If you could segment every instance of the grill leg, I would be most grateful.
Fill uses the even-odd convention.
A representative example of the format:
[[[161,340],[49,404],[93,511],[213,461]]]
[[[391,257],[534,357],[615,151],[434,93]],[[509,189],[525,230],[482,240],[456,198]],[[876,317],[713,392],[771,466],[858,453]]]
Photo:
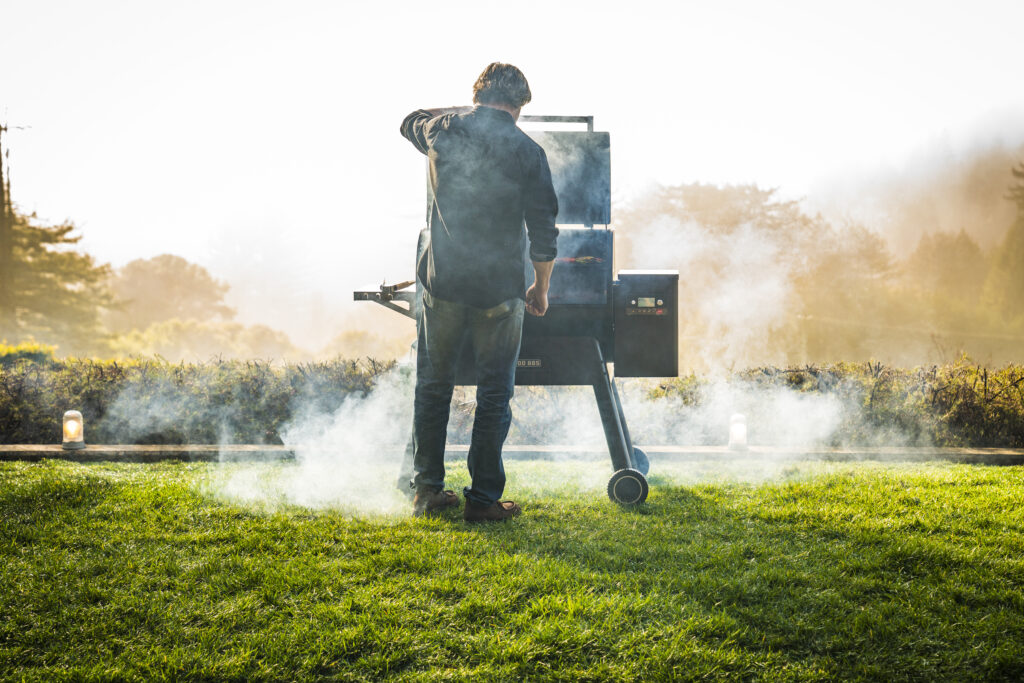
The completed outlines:
[[[413,439],[410,435],[402,460],[396,486],[402,493],[411,498],[414,493],[413,479],[414,475],[414,469],[413,464],[414,458]]]
[[[593,387],[606,438],[614,471],[632,468],[631,449],[628,445],[629,439],[624,419],[620,419],[621,413],[614,387],[607,371],[607,367],[601,358],[600,366]]]
[[[630,466],[634,469],[638,469],[634,454],[635,450],[632,443],[620,396],[614,379],[610,379],[610,385],[614,402],[626,445],[626,451],[630,459]]]

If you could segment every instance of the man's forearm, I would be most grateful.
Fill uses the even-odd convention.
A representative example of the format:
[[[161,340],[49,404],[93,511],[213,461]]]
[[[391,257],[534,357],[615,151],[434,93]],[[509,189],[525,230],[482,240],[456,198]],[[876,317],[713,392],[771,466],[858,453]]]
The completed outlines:
[[[554,261],[550,261],[532,261],[535,272],[535,281],[528,289],[525,295],[525,310],[533,316],[544,316],[548,308],[548,292]]]
[[[535,273],[535,283],[536,287],[544,291],[549,289],[551,275],[553,270],[554,260],[541,262],[535,261],[532,262]]]
[[[473,110],[473,106],[454,106],[456,107],[437,108],[424,110],[432,117],[435,117],[447,114],[459,114],[468,112]]]

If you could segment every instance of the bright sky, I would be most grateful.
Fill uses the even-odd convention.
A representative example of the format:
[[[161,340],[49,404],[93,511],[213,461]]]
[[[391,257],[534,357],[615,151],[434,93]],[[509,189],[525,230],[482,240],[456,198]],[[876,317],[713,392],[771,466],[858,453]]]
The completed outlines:
[[[1019,27],[1024,24],[1024,4],[1018,0],[888,1],[542,2],[257,2],[252,0],[187,2],[1,0],[0,121],[32,128],[8,133],[14,201],[48,221],[73,220],[85,233],[84,248],[113,265],[162,253],[179,254],[230,280],[243,318],[285,328],[310,348],[328,339],[345,321],[354,287],[409,277],[416,232],[423,225],[424,163],[396,131],[403,115],[416,108],[469,103],[472,82],[488,61],[511,61],[525,72],[535,96],[527,114],[593,114],[597,128],[612,134],[613,196],[625,200],[651,183],[752,182],[803,197],[826,178],[896,164],[936,141],[963,142],[1024,132]]]

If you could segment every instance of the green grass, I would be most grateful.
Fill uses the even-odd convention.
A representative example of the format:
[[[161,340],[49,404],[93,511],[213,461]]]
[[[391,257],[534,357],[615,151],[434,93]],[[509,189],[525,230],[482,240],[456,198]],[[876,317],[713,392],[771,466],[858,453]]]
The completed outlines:
[[[832,680],[1022,680],[1024,670],[1024,470],[950,465],[793,464],[760,483],[727,477],[711,482],[691,468],[655,464],[651,497],[640,509],[619,509],[602,495],[606,464],[510,462],[508,494],[523,502],[525,515],[511,524],[468,526],[456,515],[417,521],[400,514],[351,516],[337,510],[312,510],[269,503],[246,509],[215,493],[225,477],[247,466],[71,464],[0,463],[0,680],[214,679],[219,680],[362,680],[389,677],[413,680]],[[260,477],[280,476],[284,466],[262,465]],[[454,468],[451,484],[465,484],[465,468]]]

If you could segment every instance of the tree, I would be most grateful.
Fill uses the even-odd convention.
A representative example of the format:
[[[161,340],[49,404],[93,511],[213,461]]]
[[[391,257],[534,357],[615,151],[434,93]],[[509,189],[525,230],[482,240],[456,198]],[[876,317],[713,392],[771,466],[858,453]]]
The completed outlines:
[[[306,356],[303,351],[295,347],[286,334],[263,325],[246,326],[234,321],[206,321],[174,319],[155,323],[142,330],[134,330],[118,337],[112,342],[117,355],[158,355],[170,361],[206,361],[216,357],[239,358],[255,358],[265,360],[304,360]]]
[[[822,219],[805,215],[797,202],[778,199],[775,191],[750,185],[726,186],[693,184],[655,188],[618,213],[615,223],[617,232],[616,267],[671,268],[680,270],[680,306],[681,332],[688,341],[681,345],[683,367],[729,368],[754,364],[803,362],[808,345],[801,316],[807,308],[804,284],[835,241],[835,231]]]
[[[954,300],[970,305],[977,304],[984,285],[989,263],[981,247],[962,229],[958,234],[939,232],[922,236],[915,251],[908,257],[905,266],[907,285],[913,289],[933,294],[937,301],[947,302]]]
[[[174,319],[205,321],[216,319],[231,320],[236,311],[224,304],[223,299],[229,288],[228,284],[213,277],[206,269],[179,256],[164,254],[153,258],[133,260],[117,271],[111,280],[111,289],[118,303],[107,317],[107,323],[113,331],[122,332],[134,329],[145,329],[156,323]]]
[[[4,269],[8,289],[4,295],[5,307],[0,336],[15,344],[30,338],[57,346],[61,352],[73,354],[96,353],[104,350],[106,338],[100,323],[101,308],[110,304],[110,296],[105,284],[110,274],[109,266],[97,264],[92,256],[67,248],[80,241],[81,236],[72,234],[76,227],[69,223],[53,226],[35,225],[35,215],[26,217],[12,211],[9,215],[10,255]]]
[[[0,126],[0,339],[10,330],[15,330],[14,313],[14,296],[12,275],[14,262],[13,249],[13,225],[14,215],[10,195],[9,172],[5,180],[4,165],[6,158],[3,152],[2,141],[2,134],[7,131],[7,126]]]
[[[1017,210],[1016,220],[1010,227],[994,258],[985,286],[984,298],[986,303],[1001,313],[1005,321],[1020,329],[1024,329],[1024,163],[1020,163],[1018,168],[1010,169],[1015,182],[1009,187],[1005,197],[1016,204]]]
[[[97,265],[92,256],[68,249],[82,238],[72,234],[75,228],[69,223],[53,226],[35,225],[36,216],[18,215],[11,197],[9,168],[5,171],[3,163],[6,158],[0,145],[0,341],[7,340],[13,343],[34,339],[58,346],[63,353],[94,353],[104,349],[106,340],[100,325],[100,310],[111,298],[103,285],[110,273],[108,265]],[[0,135],[8,129],[0,126]]]
[[[1017,179],[1017,182],[1009,187],[1005,197],[1016,204],[1017,209],[1018,221],[1024,220],[1024,161],[1018,164],[1018,168],[1012,168],[1011,171],[1012,176]]]

